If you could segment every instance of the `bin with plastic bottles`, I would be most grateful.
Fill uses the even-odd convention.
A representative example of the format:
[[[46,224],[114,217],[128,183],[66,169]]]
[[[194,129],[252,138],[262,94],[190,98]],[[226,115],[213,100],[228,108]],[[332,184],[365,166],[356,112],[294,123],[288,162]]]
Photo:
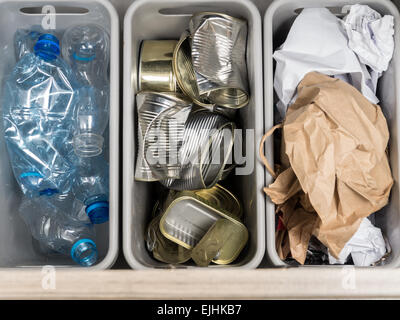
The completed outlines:
[[[74,19],[68,22],[66,14],[56,15],[56,19],[61,21],[56,28],[46,29],[35,21],[35,15],[26,14],[31,23],[24,22],[23,26],[16,26],[15,32],[9,36],[7,45],[3,47],[3,56],[7,54],[7,64],[1,62],[1,115],[3,127],[0,136],[3,150],[1,170],[13,171],[7,176],[12,200],[2,207],[1,220],[8,216],[12,222],[8,232],[13,234],[25,234],[18,242],[29,255],[15,254],[8,255],[7,266],[36,265],[43,264],[93,266],[100,263],[106,268],[115,260],[116,251],[110,254],[109,156],[110,70],[110,25],[103,26],[104,17],[99,16],[99,9],[106,10],[98,3],[87,8],[88,20]],[[0,257],[11,249],[2,245]],[[110,255],[108,263],[101,260]],[[23,14],[21,8],[15,15]],[[0,231],[0,238],[6,235]]]

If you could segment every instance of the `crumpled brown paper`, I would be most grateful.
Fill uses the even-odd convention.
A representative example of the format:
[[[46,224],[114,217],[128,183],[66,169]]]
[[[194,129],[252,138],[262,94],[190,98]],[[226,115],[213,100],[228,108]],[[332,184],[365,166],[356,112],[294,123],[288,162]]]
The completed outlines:
[[[288,233],[286,238],[281,231],[277,232],[277,250],[283,259],[287,253],[287,241],[289,242],[291,255],[300,263],[304,263],[309,240],[313,234],[327,247],[332,255],[337,257],[344,246],[357,230],[363,218],[380,209],[387,204],[393,182],[386,152],[389,136],[386,120],[379,106],[371,103],[356,89],[343,81],[313,72],[307,74],[298,86],[298,97],[294,104],[289,107],[283,126],[283,158],[287,156],[290,166],[285,168],[284,162],[280,173],[272,184],[264,190],[275,204]]]
[[[300,192],[283,204],[278,206],[277,211],[284,226],[285,226],[286,230],[277,230],[276,239],[277,252],[281,259],[285,259],[290,251],[293,257],[296,257],[297,261],[304,263],[306,257],[308,245],[314,230],[319,220],[317,215],[314,210],[308,211],[301,205],[301,200],[304,193]]]

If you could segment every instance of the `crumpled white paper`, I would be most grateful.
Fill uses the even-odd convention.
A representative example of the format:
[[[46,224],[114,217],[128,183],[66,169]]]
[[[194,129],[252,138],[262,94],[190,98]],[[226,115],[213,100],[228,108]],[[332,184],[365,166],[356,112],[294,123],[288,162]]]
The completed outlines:
[[[368,218],[364,218],[361,223],[359,228],[350,240],[346,243],[339,256],[338,260],[329,254],[329,264],[344,264],[348,258],[351,253],[351,255],[355,266],[369,266],[382,258],[386,252],[386,245],[380,229],[372,225],[372,224]]]
[[[277,105],[278,111],[283,119],[285,115],[287,107],[295,100],[297,87],[299,83],[308,72],[316,71],[328,75],[333,75],[349,83],[362,92],[365,97],[373,103],[378,103],[379,101],[375,94],[378,74],[371,75],[365,64],[361,63],[358,57],[348,45],[347,34],[340,20],[326,8],[305,8],[299,15],[294,22],[284,43],[279,49],[275,51],[273,57],[277,61],[274,80],[274,88],[280,100]]]
[[[368,65],[373,70],[378,73],[386,71],[393,54],[394,48],[394,17],[390,15],[381,16],[378,12],[366,5],[355,4],[350,7],[349,14],[344,17],[343,21],[343,25],[349,40],[348,45],[357,55],[361,63]]]

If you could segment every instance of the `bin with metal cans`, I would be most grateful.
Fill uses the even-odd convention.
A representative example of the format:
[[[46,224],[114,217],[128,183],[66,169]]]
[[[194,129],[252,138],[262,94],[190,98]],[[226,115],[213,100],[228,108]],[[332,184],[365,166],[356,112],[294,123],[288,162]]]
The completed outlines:
[[[186,262],[191,257],[198,266],[207,266],[212,262],[216,264],[229,264],[235,260],[247,243],[248,237],[247,228],[241,223],[242,207],[234,195],[220,185],[217,185],[211,188],[194,191],[177,191],[171,190],[161,205],[157,203],[155,209],[156,215],[150,223],[147,236],[147,246],[157,260],[165,262],[166,260],[178,263]]]
[[[258,9],[249,1],[185,1],[179,0],[166,3],[150,0],[140,0],[133,3],[126,13],[124,24],[124,84],[124,179],[123,183],[124,221],[124,254],[129,264],[134,268],[170,267],[183,262],[180,267],[197,265],[202,266],[223,266],[256,268],[264,255],[264,206],[262,191],[264,180],[262,167],[255,157],[256,144],[255,137],[263,132],[262,118],[261,57],[261,24]],[[227,151],[218,153],[222,161],[217,165],[204,161],[208,155],[200,152],[199,162],[191,166],[163,166],[158,159],[160,154],[167,154],[169,159],[177,154],[168,149],[173,145],[172,140],[164,139],[165,133],[177,128],[179,121],[172,115],[158,113],[146,128],[149,133],[151,127],[160,128],[159,133],[144,139],[144,135],[138,135],[137,125],[146,121],[140,121],[143,89],[149,85],[153,95],[177,96],[182,95],[191,101],[190,113],[185,122],[183,140],[191,143],[182,146],[178,153],[183,159],[190,159],[199,149],[196,144],[205,145],[211,150],[222,141],[228,145]],[[233,218],[225,211],[219,207],[224,201],[208,194],[205,201],[199,194],[221,186],[215,184],[221,183],[242,205],[243,218]],[[244,143],[249,157],[250,170],[239,172],[243,163],[235,168],[228,161],[235,151],[237,128],[249,135]],[[145,53],[150,42],[161,51],[153,54],[153,69],[159,64],[159,72],[153,71],[151,76],[143,75],[144,66],[150,63]],[[134,179],[143,162],[150,170],[153,176],[148,179]],[[158,200],[159,213],[152,217],[153,207]],[[166,189],[170,190],[166,200],[159,199]],[[230,133],[230,138],[222,139],[224,131]],[[209,140],[209,134],[198,129],[208,130],[214,133]],[[185,231],[191,240],[181,238]],[[156,148],[167,152],[153,152]],[[187,227],[195,233],[186,232]],[[235,207],[235,199],[230,206]],[[217,206],[212,205],[216,200]]]

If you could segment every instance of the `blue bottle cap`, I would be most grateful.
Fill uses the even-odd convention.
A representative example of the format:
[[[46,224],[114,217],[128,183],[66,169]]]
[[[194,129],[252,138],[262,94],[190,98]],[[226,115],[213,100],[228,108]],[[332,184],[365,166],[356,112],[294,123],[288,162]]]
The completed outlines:
[[[86,210],[85,208],[86,213],[93,224],[100,224],[108,221],[109,219],[109,202],[107,201],[96,201],[86,206]]]
[[[87,267],[91,266],[96,263],[98,255],[97,250],[96,244],[90,239],[80,239],[72,246],[71,251],[71,256],[74,261],[79,264],[83,266]]]
[[[39,38],[34,47],[34,51],[36,55],[47,61],[55,59],[60,54],[60,50],[59,41],[57,37],[51,34],[44,34],[39,37]]]

